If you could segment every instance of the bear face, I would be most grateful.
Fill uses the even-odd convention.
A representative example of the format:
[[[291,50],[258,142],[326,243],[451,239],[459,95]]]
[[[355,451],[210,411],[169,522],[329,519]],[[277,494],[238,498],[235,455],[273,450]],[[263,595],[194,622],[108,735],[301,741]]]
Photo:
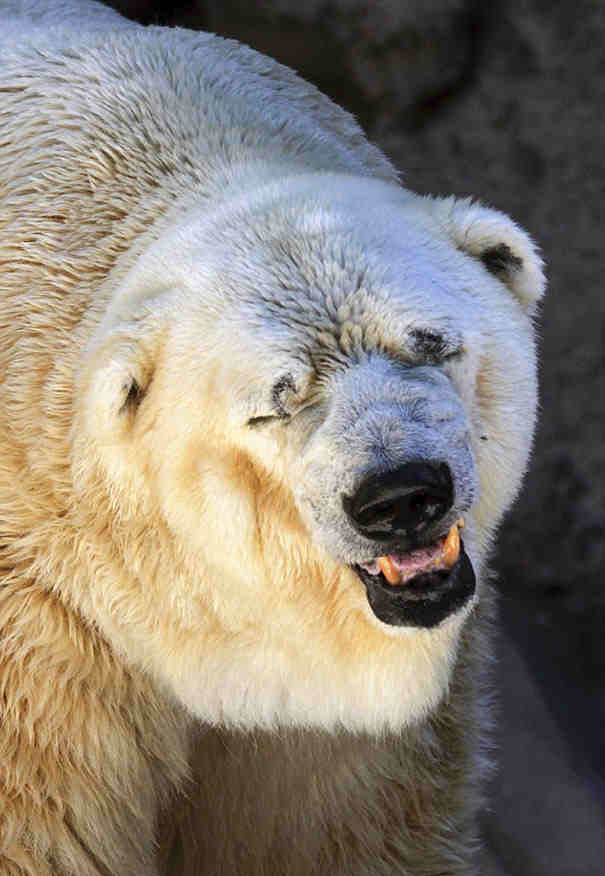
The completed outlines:
[[[222,195],[213,210],[193,211],[156,239],[111,288],[110,304],[81,365],[73,438],[73,475],[81,511],[93,521],[100,507],[110,508],[111,532],[98,532],[94,550],[106,556],[91,598],[100,627],[120,652],[148,668],[200,718],[250,727],[284,723],[377,730],[401,727],[433,708],[446,690],[462,626],[480,592],[480,581],[495,526],[517,491],[531,444],[537,395],[531,311],[544,286],[540,261],[529,239],[507,217],[465,201],[424,199],[388,183],[337,174],[298,174]],[[444,560],[444,540],[455,537],[462,518],[466,528],[450,562]],[[381,570],[394,567],[402,580],[392,584]],[[104,568],[112,577],[112,588],[103,586]]]

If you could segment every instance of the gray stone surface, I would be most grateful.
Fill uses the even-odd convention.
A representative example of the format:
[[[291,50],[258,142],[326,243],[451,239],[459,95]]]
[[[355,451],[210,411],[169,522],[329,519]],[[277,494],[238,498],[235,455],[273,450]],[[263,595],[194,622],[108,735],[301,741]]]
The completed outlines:
[[[422,192],[471,194],[510,213],[540,241],[551,282],[542,315],[542,413],[532,468],[522,497],[503,528],[495,564],[500,574],[502,637],[497,681],[501,691],[500,770],[492,789],[492,811],[485,816],[485,876],[598,876],[605,871],[605,750],[602,740],[605,712],[605,591],[603,587],[605,482],[605,294],[602,289],[605,194],[605,4],[602,0],[426,0],[261,0],[215,0],[178,7],[133,0],[119,8],[148,20],[208,29],[240,39],[294,67],[358,116],[372,138],[390,155],[411,188]]]

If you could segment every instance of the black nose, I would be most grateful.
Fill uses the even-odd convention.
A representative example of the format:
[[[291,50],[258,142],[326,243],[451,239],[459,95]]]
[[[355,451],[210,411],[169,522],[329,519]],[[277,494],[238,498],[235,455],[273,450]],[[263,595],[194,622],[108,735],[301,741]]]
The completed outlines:
[[[453,504],[454,494],[453,482],[449,467],[445,463],[430,461],[414,461],[390,471],[369,477],[362,483],[354,495],[342,497],[343,507],[356,530],[369,539],[385,541],[419,532],[445,515]]]

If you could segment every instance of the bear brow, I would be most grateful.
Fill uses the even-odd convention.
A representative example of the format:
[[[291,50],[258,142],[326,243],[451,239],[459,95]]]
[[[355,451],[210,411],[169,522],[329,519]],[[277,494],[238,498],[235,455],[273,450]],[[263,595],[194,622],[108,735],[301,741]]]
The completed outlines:
[[[288,373],[278,379],[272,389],[272,403],[278,417],[285,419],[289,416],[285,406],[284,402],[288,395],[296,392],[296,387],[294,379],[292,375]]]

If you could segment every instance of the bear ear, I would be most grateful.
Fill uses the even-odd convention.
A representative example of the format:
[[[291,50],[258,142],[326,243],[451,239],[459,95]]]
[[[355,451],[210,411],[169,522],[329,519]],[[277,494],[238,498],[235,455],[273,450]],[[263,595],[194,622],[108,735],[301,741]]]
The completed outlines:
[[[85,417],[88,428],[99,440],[113,442],[127,435],[153,379],[155,361],[153,345],[141,343],[133,338],[112,337],[92,351],[88,358],[83,376],[83,382],[86,388],[84,393]]]
[[[543,268],[543,263],[536,246],[528,234],[503,213],[476,203],[469,199],[446,198],[433,201],[432,206],[439,223],[453,241],[457,248],[480,261],[487,270],[507,287],[519,301],[526,312],[530,314],[534,312],[536,304],[543,295],[546,283]]]

